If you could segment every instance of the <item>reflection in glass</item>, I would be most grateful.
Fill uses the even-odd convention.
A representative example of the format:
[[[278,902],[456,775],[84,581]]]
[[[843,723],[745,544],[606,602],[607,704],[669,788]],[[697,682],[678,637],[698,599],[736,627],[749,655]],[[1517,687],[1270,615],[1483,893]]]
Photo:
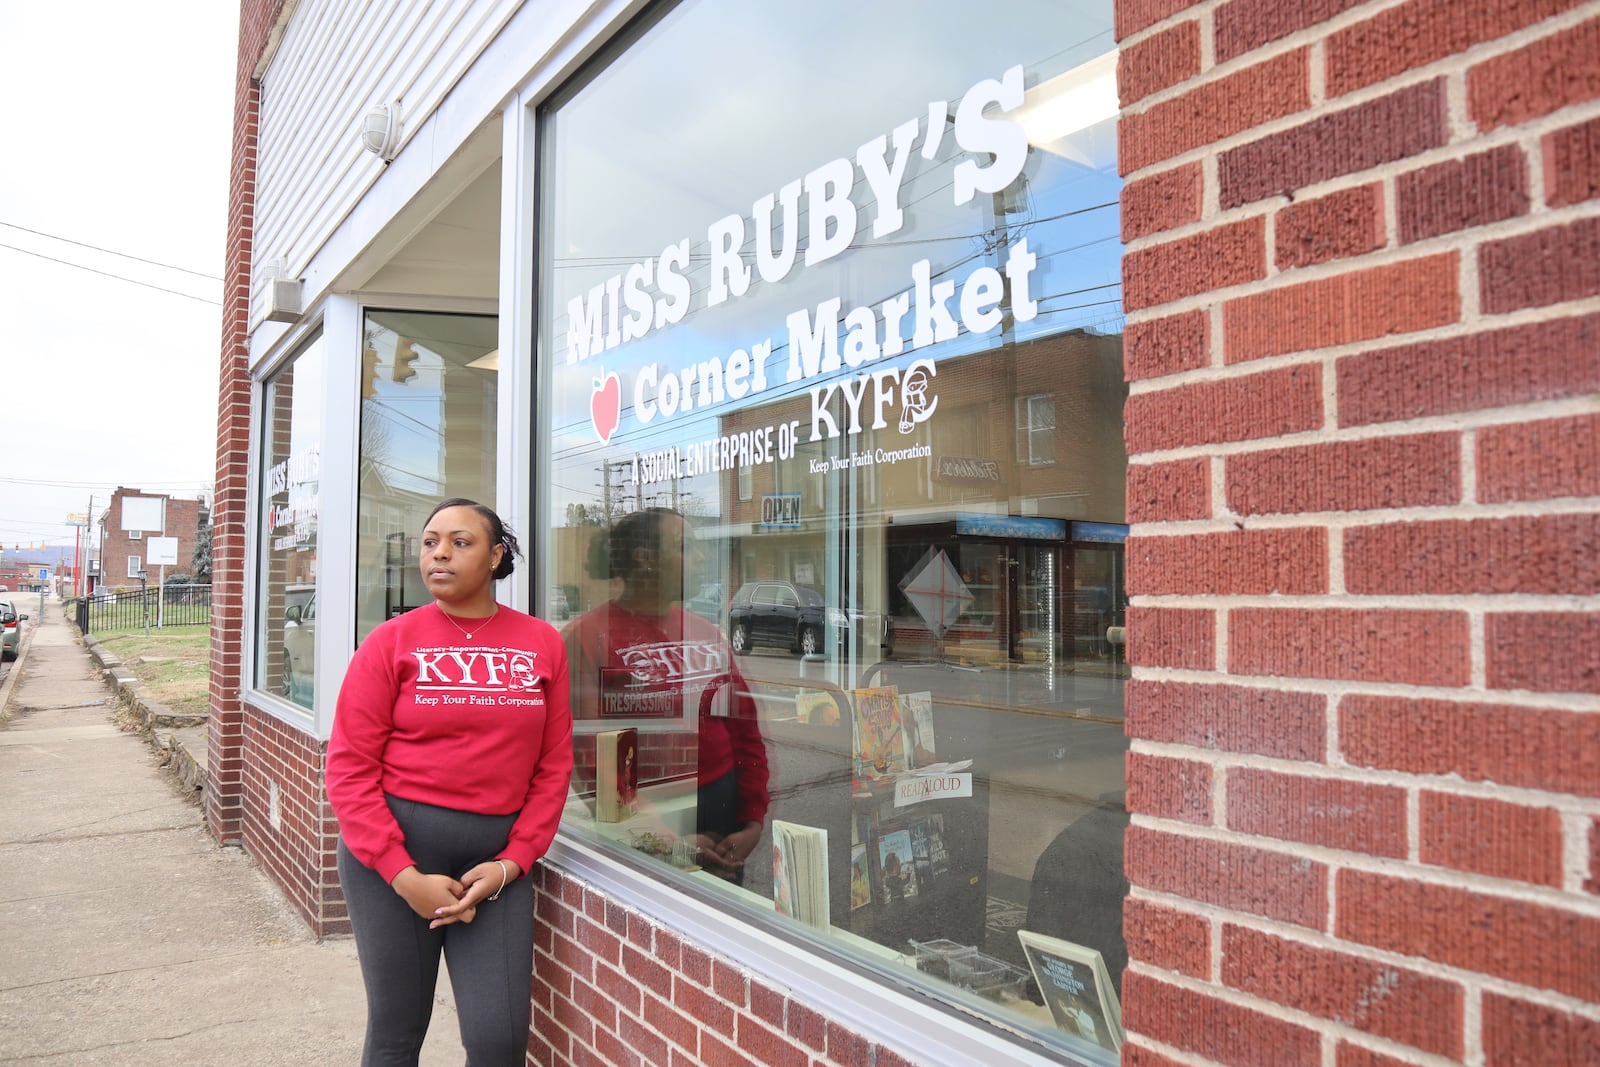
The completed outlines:
[[[418,572],[416,534],[438,501],[456,496],[492,503],[495,490],[495,447],[498,352],[496,317],[408,311],[370,310],[364,318],[356,585],[358,642],[382,621],[429,602]]]
[[[320,452],[323,441],[322,406],[326,367],[325,344],[320,332],[266,382],[265,390],[260,529],[256,672],[255,685],[305,708],[311,708],[316,665],[315,630]]]
[[[1123,682],[1124,398],[1110,4],[1008,1],[978,17],[959,5],[764,5],[688,0],[662,15],[544,112],[539,361],[551,429],[549,580],[586,622],[573,631],[575,714],[593,752],[564,825],[808,943],[851,958],[1093,1061],[1113,1053],[1056,1023],[1018,935],[1024,929],[1098,953],[1114,987],[1122,972]],[[666,721],[628,713],[629,701],[655,700],[657,647],[697,650],[762,749],[770,799],[758,843],[733,881],[672,846],[699,832],[706,700],[673,689]],[[667,633],[649,636],[616,612],[635,577],[594,549],[654,507],[684,516],[688,549],[657,581]],[[638,788],[633,811],[607,803],[614,771],[600,737],[636,729]],[[761,74],[731,95],[719,74],[682,69],[682,54],[761,55]],[[978,151],[972,132],[992,120],[999,142]],[[1051,102],[1063,93],[1078,103],[1065,119]],[[1000,113],[1027,110],[1022,128]]]

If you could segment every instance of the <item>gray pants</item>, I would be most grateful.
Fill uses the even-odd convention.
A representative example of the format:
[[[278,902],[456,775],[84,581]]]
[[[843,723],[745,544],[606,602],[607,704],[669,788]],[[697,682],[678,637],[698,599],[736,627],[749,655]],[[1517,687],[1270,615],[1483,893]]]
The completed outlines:
[[[480,903],[473,923],[456,923],[432,930],[381,877],[354,857],[341,838],[337,853],[338,868],[356,941],[369,1009],[362,1067],[415,1067],[429,1026],[441,952],[449,968],[468,1067],[523,1067],[528,1046],[533,949],[533,906],[531,880],[525,877],[509,884],[497,900]],[[420,871],[460,876],[477,864],[493,858],[504,846],[516,815],[482,816],[390,797],[388,801]]]

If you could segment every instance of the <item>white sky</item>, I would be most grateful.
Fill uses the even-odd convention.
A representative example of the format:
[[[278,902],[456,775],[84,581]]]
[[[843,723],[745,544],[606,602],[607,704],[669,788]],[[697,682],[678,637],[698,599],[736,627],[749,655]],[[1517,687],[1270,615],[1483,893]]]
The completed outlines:
[[[101,511],[117,485],[192,497],[209,489],[214,474],[221,291],[238,20],[235,0],[170,0],[158,5],[92,0],[70,3],[0,0],[0,246],[0,279],[0,546],[43,542],[72,562],[74,530],[64,524],[68,512]],[[191,300],[13,250],[21,249],[204,298]],[[52,239],[67,239],[214,276],[206,279]]]

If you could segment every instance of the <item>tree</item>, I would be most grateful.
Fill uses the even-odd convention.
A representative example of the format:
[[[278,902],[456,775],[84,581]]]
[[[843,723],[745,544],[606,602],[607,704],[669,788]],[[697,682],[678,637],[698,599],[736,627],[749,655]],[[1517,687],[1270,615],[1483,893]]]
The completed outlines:
[[[213,528],[209,520],[209,510],[202,509],[199,516],[195,546],[192,556],[193,581],[199,584],[209,584],[211,580],[212,554],[212,534]]]

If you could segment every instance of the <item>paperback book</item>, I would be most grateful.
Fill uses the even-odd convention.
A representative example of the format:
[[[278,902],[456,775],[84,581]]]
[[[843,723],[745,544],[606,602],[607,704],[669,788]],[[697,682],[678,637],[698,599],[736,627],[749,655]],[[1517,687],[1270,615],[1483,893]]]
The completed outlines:
[[[596,820],[602,822],[620,822],[633,815],[637,809],[637,728],[626,728],[597,733],[596,756]]]
[[[775,909],[779,912],[818,929],[827,930],[830,924],[830,906],[828,890],[827,833],[824,829],[775,819],[772,825],[773,833],[772,859]]]
[[[930,766],[936,762],[936,744],[933,725],[933,709],[930,691],[899,694],[899,698],[907,768],[914,769]]]
[[[854,745],[855,774],[859,777],[890,777],[906,771],[906,751],[897,689],[893,686],[854,689],[855,718]]]
[[[879,840],[879,899],[885,903],[917,897],[918,883],[909,830],[901,829],[882,835]]]

